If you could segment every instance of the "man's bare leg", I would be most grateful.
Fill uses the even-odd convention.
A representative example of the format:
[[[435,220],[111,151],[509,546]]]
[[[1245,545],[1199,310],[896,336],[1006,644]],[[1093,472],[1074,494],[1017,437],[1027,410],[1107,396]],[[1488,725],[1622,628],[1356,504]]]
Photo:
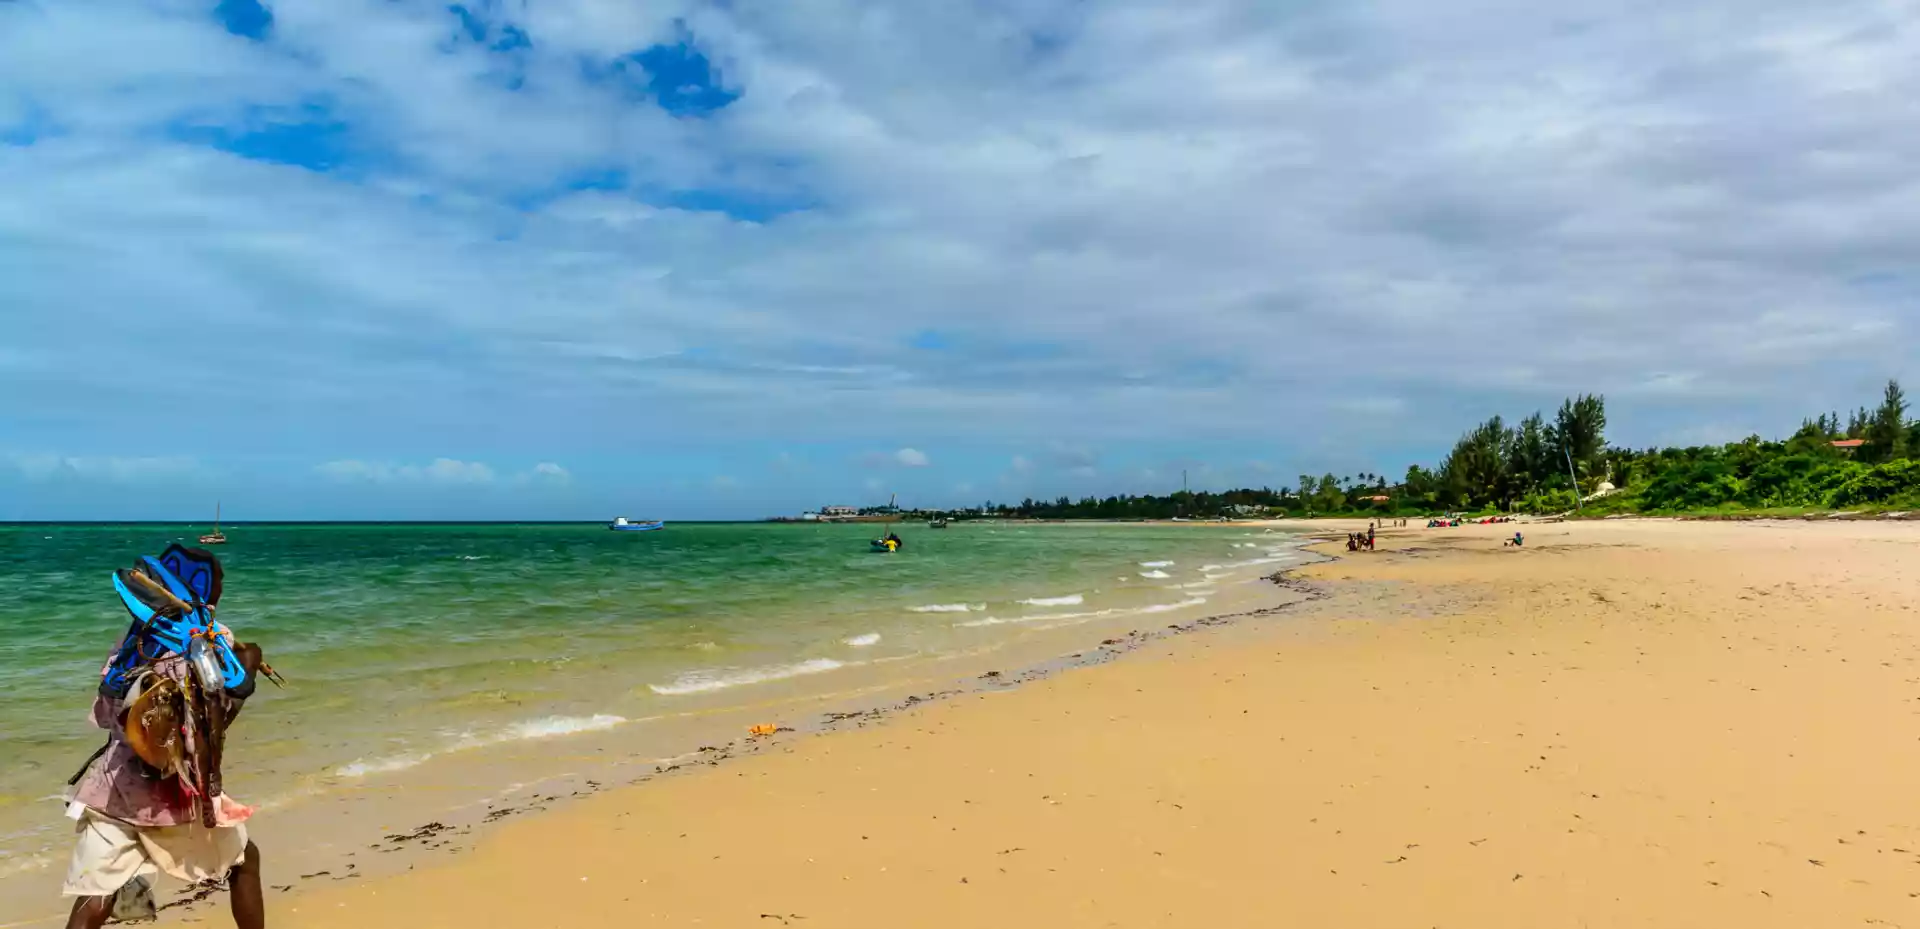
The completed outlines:
[[[237,929],[265,929],[265,911],[262,885],[260,853],[255,843],[248,841],[243,860],[228,873],[231,912]]]
[[[261,859],[257,846],[249,840],[243,861],[230,870],[228,877],[231,911],[237,929],[265,929],[265,912],[260,863]],[[112,911],[114,898],[110,896],[77,897],[67,922],[67,929],[103,929]]]
[[[109,896],[92,896],[76,898],[67,923],[67,929],[102,929],[111,913],[113,898]]]

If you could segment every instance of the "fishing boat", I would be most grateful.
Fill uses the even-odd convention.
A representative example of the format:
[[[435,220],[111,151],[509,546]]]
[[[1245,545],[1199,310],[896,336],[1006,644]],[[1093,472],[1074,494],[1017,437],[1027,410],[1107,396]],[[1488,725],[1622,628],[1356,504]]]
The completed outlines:
[[[199,543],[206,545],[215,545],[226,544],[228,540],[220,528],[220,504],[216,502],[216,519],[213,531],[199,536]]]
[[[945,517],[932,519],[928,523],[928,528],[933,529],[943,529],[948,528],[949,522]]]
[[[623,516],[614,519],[607,527],[612,531],[649,531],[660,530],[664,528],[664,522],[659,520],[630,521]]]

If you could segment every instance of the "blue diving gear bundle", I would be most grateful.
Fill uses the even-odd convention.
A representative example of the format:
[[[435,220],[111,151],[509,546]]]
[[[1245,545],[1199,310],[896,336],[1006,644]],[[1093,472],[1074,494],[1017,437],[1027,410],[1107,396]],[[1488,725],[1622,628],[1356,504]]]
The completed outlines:
[[[231,636],[212,618],[222,592],[223,571],[217,558],[209,552],[173,544],[158,557],[144,556],[131,568],[115,571],[112,584],[134,621],[109,664],[100,686],[100,694],[118,699],[126,696],[136,670],[173,654],[185,657],[202,687],[237,691],[252,682],[233,650]]]

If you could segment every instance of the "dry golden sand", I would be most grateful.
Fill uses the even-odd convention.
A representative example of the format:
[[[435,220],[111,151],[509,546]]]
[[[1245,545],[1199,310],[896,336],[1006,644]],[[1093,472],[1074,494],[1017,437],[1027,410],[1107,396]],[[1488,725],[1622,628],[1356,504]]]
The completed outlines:
[[[1501,548],[1513,527],[1397,531],[1379,552],[1306,571],[1332,595],[1302,610],[1260,623],[1169,639],[1123,660],[1004,691],[931,703],[870,728],[812,736],[702,772],[607,793],[497,829],[470,852],[422,862],[413,874],[272,896],[278,927],[538,927],[580,925],[795,927],[1733,927],[1920,926],[1920,612],[1920,527],[1884,524],[1699,524],[1619,522],[1529,527],[1526,549]]]

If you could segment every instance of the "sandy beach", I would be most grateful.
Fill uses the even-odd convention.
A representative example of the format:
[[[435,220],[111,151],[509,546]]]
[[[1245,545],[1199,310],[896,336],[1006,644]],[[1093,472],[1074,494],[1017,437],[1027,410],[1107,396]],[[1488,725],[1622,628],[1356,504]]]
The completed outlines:
[[[1392,530],[1377,551],[1295,572],[1319,597],[1274,614],[1155,639],[1121,659],[999,689],[970,690],[827,733],[783,735],[714,766],[583,797],[467,835],[427,835],[402,874],[364,880],[340,873],[302,879],[267,866],[276,924],[300,927],[547,926],[569,924],[888,927],[1069,926],[1920,926],[1920,652],[1913,601],[1920,588],[1920,526],[1879,523],[1699,523],[1623,521],[1528,526],[1525,549],[1502,547],[1514,526]],[[188,917],[224,921],[224,913],[196,907]]]

